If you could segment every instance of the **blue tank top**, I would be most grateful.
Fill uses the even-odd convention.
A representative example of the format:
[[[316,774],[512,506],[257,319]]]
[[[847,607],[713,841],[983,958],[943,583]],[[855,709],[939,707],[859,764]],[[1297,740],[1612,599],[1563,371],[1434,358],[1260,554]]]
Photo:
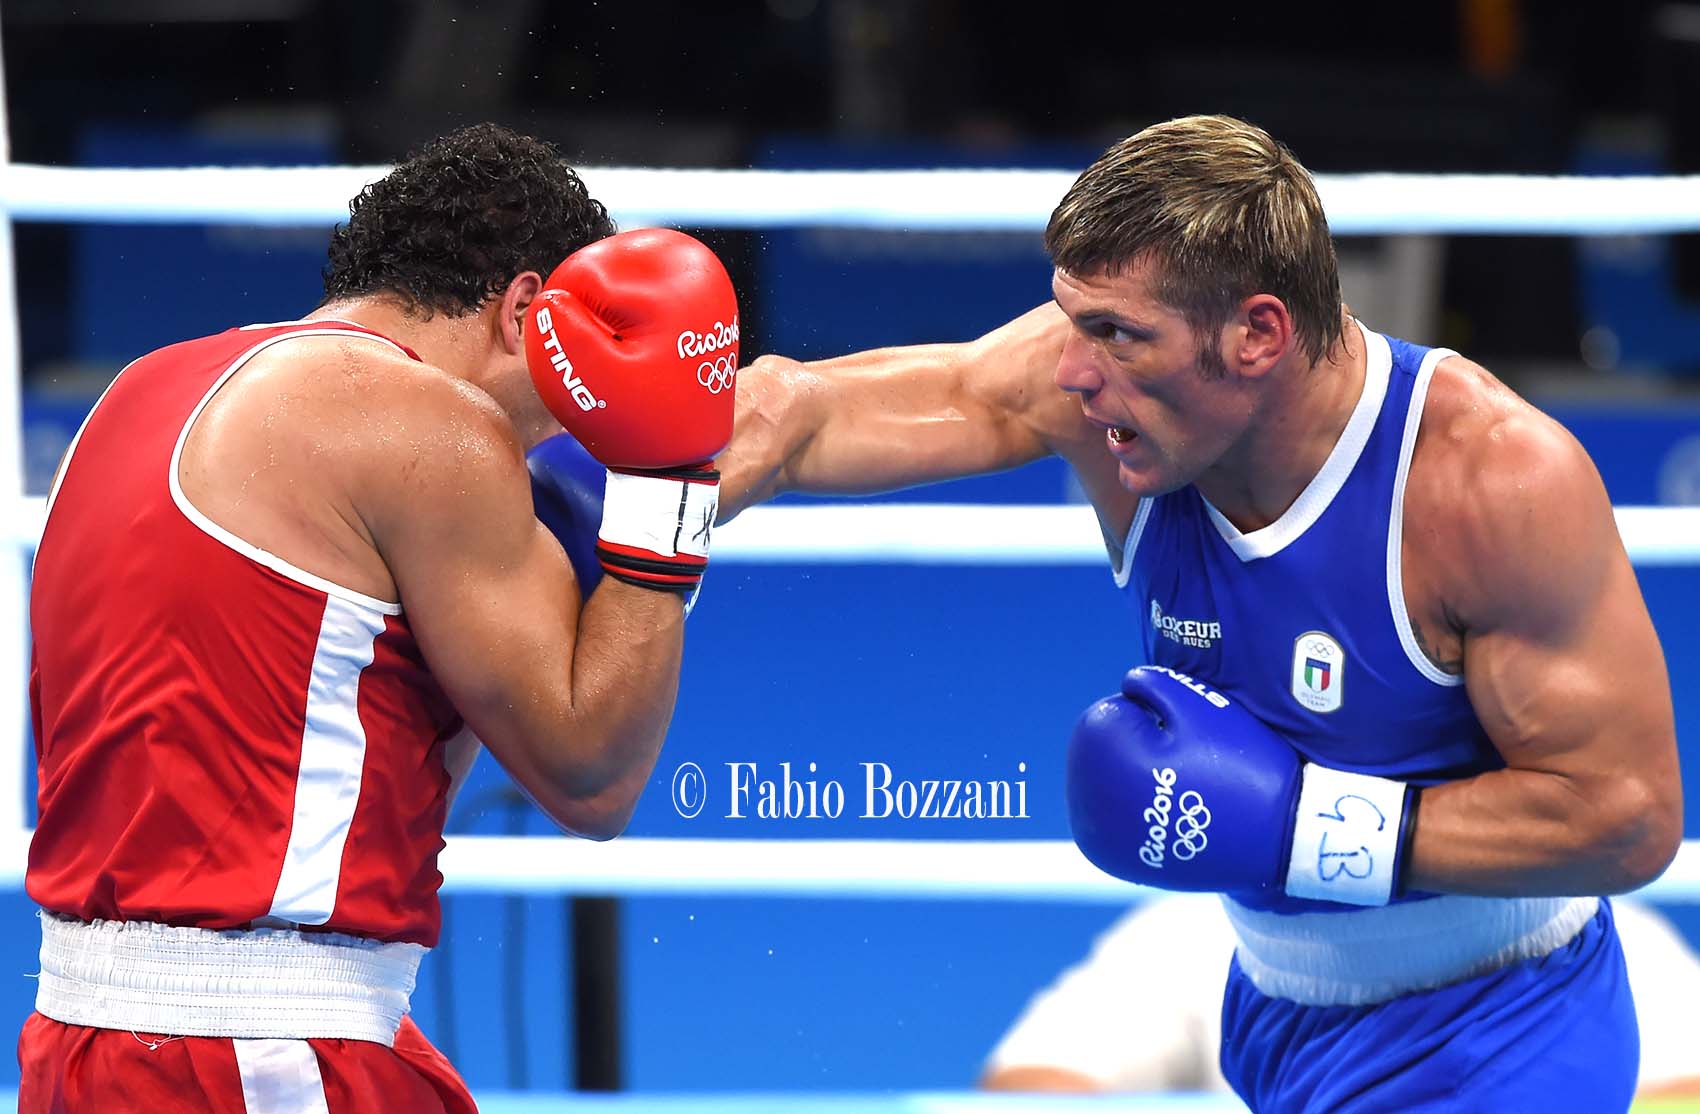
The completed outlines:
[[[1218,687],[1288,739],[1306,758],[1331,767],[1425,784],[1464,777],[1504,765],[1470,707],[1460,678],[1448,675],[1425,658],[1411,630],[1400,572],[1403,495],[1424,398],[1436,363],[1450,354],[1364,331],[1368,359],[1363,392],[1339,440],[1316,476],[1278,521],[1250,533],[1241,533],[1191,486],[1140,503],[1126,542],[1117,581],[1138,612],[1145,662],[1172,667]]]

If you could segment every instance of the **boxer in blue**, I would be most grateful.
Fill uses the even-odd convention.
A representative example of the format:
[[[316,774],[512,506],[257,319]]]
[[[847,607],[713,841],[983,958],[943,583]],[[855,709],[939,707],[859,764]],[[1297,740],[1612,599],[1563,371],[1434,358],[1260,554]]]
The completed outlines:
[[[1047,227],[1054,301],[971,343],[880,350],[807,365],[768,356],[742,371],[735,438],[722,459],[722,518],[782,490],[873,491],[1016,466],[1052,453],[1068,459],[1097,511],[1117,581],[1133,605],[1141,667],[1079,721],[1069,751],[1069,809],[1078,844],[1105,871],[1152,886],[1221,892],[1239,937],[1225,996],[1223,1071],[1255,1111],[1625,1110],[1633,1091],[1638,1036],[1608,900],[1659,875],[1681,842],[1681,802],[1669,684],[1662,656],[1596,469],[1569,434],[1464,357],[1378,335],[1343,307],[1332,243],[1313,181],[1288,151],[1256,127],[1225,117],[1192,117],[1153,126],[1111,147],[1070,187]]]

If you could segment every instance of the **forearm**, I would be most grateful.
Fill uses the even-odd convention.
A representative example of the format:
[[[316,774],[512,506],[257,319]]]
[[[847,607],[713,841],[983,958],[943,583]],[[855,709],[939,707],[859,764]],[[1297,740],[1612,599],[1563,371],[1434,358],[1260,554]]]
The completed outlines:
[[[549,771],[550,801],[538,801],[558,822],[577,833],[597,838],[612,837],[624,828],[653,769],[668,730],[676,699],[683,644],[683,605],[678,594],[632,585],[607,577],[583,608],[571,666],[569,706]]]
[[[872,493],[1016,467],[1049,454],[1081,425],[1080,409],[1051,382],[1068,322],[1052,305],[1030,312],[974,342],[877,349],[808,364],[767,356],[740,371],[738,409],[732,443],[718,463],[722,475],[721,520],[786,490],[840,495]]]
[[[825,423],[828,415],[822,380],[810,365],[775,357],[764,357],[740,370],[732,441],[714,463],[721,477],[717,520],[723,523],[750,506],[761,503],[789,489],[788,475],[795,459]]]
[[[1492,896],[1602,894],[1625,892],[1651,881],[1667,865],[1680,838],[1680,809],[1674,828],[1659,789],[1634,770],[1584,777],[1526,769],[1504,769],[1422,790],[1404,883],[1411,890]]]
[[[717,463],[722,478],[720,519],[724,521],[747,507],[788,491],[834,494],[871,494],[983,469],[956,430],[971,420],[960,399],[962,346],[930,345],[876,350],[809,364],[767,357],[743,369],[733,442]]]

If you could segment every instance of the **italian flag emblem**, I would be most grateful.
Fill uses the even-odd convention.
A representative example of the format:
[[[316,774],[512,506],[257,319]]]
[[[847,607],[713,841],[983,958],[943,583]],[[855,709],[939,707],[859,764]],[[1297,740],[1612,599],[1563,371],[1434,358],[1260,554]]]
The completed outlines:
[[[1307,657],[1305,661],[1304,678],[1306,686],[1316,692],[1324,692],[1329,688],[1331,676],[1331,667],[1330,663],[1315,658]]]
[[[1291,695],[1297,703],[1313,712],[1329,714],[1342,706],[1346,661],[1346,655],[1339,641],[1327,632],[1312,629],[1295,638],[1291,669]]]

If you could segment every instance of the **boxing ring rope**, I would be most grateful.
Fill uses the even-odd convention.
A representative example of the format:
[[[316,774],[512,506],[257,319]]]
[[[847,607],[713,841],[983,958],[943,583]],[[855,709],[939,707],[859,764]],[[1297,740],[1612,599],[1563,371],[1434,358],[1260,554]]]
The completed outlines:
[[[594,846],[552,837],[452,836],[441,860],[448,892],[602,895],[724,894],[888,898],[997,898],[1127,903],[1142,891],[1096,872],[1068,841],[750,840],[625,839]],[[937,231],[1036,231],[1074,172],[1070,171],[706,171],[586,168],[583,177],[622,223],[734,228],[818,225]],[[716,544],[716,563],[1103,564],[1103,547],[1091,510],[1080,506],[954,506],[882,504],[756,507],[722,529]],[[1700,177],[1592,178],[1375,174],[1317,176],[1336,234],[1457,233],[1623,235],[1700,231]],[[346,217],[347,200],[385,167],[77,169],[8,164],[0,128],[0,205],[13,220],[328,225]],[[13,439],[0,454],[0,491],[22,492],[18,407],[19,376],[9,221],[0,222],[0,439]],[[1619,507],[1618,524],[1633,559],[1643,565],[1700,563],[1700,508]],[[0,887],[20,886],[29,832],[22,826],[22,755],[0,771]],[[1700,902],[1700,841],[1689,841],[1668,873],[1643,893],[1656,900]],[[14,542],[32,549],[42,522],[42,500],[17,497],[10,521]],[[16,585],[0,583],[0,620],[24,631],[22,562],[12,562]],[[22,723],[21,686],[0,686],[0,713]],[[22,643],[7,642],[0,667],[22,676]]]
[[[1110,877],[1096,870],[1069,840],[744,839],[625,837],[597,845],[566,837],[450,835],[439,860],[445,894],[599,897],[686,897],[851,898],[878,900],[999,900],[1067,902],[1124,906],[1161,892]],[[1638,893],[1648,900],[1677,904],[1700,904],[1700,841],[1690,840],[1662,877]],[[22,886],[29,831],[0,836],[0,889],[15,890]]]
[[[894,563],[920,565],[1106,566],[1105,548],[1094,512],[1084,504],[1041,505],[900,503],[757,506],[715,530],[715,565]],[[1615,506],[1618,527],[1632,561],[1643,567],[1700,563],[1700,507]],[[45,519],[45,500],[26,496],[12,518],[15,543],[32,549]]]
[[[594,196],[606,199],[623,226],[650,224],[745,229],[822,225],[916,231],[1036,231],[1041,229],[1076,170],[694,170],[585,166],[581,174]],[[1628,177],[1402,174],[1322,174],[1315,177],[1335,235],[1466,234],[1622,235],[1700,231],[1700,176]],[[200,223],[285,226],[328,225],[346,218],[348,199],[389,168],[382,166],[251,168],[98,169],[9,164],[0,187],[0,205],[16,220]]]

